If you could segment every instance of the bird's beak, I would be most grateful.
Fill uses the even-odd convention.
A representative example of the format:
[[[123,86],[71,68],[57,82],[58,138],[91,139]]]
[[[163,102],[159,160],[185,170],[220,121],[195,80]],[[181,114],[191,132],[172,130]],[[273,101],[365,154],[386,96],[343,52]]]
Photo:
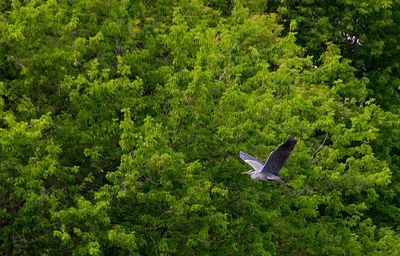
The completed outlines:
[[[250,169],[249,171],[243,172],[240,174],[248,174],[252,171]]]

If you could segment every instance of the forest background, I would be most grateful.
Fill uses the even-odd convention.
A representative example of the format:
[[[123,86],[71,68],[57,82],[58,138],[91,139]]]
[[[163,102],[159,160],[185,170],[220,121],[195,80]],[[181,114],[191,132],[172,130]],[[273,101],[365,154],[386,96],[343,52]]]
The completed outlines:
[[[2,0],[0,8],[0,255],[400,255],[400,2],[395,0],[338,1],[312,0],[286,1],[224,0],[163,1],[147,0],[65,0],[33,1]],[[280,174],[294,190],[269,182],[255,181],[239,173],[249,168],[238,156],[240,149],[265,161],[270,152],[290,135],[297,136],[298,143]]]

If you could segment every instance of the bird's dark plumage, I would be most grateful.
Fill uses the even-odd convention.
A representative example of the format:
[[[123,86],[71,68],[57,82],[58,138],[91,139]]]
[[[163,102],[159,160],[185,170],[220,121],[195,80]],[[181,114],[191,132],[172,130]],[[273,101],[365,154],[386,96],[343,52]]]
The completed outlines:
[[[290,137],[289,137],[285,143],[284,143],[272,152],[270,154],[261,172],[267,172],[272,173],[278,176],[280,170],[284,165],[288,158],[291,152],[294,148],[297,142],[296,138]]]

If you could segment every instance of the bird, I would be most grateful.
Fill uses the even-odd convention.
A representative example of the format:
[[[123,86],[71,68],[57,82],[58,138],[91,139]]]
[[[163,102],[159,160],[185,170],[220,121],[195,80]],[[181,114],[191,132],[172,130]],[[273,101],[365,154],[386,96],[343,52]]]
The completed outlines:
[[[255,170],[250,170],[246,172],[242,172],[242,174],[249,174],[252,179],[258,179],[266,181],[274,181],[279,184],[287,187],[293,189],[293,187],[285,183],[283,179],[279,177],[279,172],[284,165],[288,158],[291,152],[294,148],[298,140],[290,135],[286,142],[281,145],[271,152],[265,164],[258,159],[250,155],[240,151],[240,158],[245,162],[251,166]]]

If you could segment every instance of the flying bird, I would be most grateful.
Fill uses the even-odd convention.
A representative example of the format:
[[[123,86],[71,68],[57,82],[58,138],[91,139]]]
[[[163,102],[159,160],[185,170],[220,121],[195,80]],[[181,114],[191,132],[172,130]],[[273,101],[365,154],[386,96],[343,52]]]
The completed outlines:
[[[245,153],[240,150],[240,158],[252,167],[255,170],[250,170],[246,172],[242,172],[242,174],[249,174],[252,179],[258,179],[266,181],[274,181],[280,184],[288,187],[293,189],[293,187],[285,183],[283,179],[278,176],[281,169],[283,167],[291,152],[294,148],[297,142],[297,139],[290,136],[287,141],[270,153],[270,154],[265,164],[258,159]]]

